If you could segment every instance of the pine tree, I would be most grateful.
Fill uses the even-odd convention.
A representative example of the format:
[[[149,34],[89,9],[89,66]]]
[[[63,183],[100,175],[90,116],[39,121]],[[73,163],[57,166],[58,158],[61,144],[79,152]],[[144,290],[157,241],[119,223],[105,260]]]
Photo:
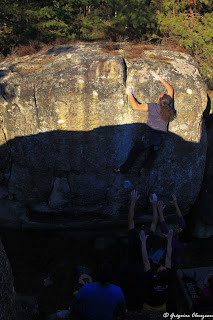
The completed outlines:
[[[201,73],[209,84],[213,81],[213,76],[210,68],[213,64],[213,11],[212,13],[213,6],[213,2],[210,0],[197,1],[187,0],[178,1],[174,0],[163,0],[159,9],[156,13],[160,31],[164,37],[170,37],[176,40],[178,44],[184,46],[197,60],[199,64]]]

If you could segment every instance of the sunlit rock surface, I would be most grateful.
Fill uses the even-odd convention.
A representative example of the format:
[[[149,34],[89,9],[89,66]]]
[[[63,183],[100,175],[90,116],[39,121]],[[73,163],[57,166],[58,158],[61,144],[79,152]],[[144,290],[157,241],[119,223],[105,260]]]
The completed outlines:
[[[138,59],[124,59],[121,52],[109,54],[103,52],[101,45],[95,44],[80,44],[73,46],[57,46],[44,53],[15,59],[8,59],[0,64],[0,97],[1,141],[0,176],[0,197],[4,203],[19,203],[26,211],[26,221],[22,218],[22,224],[30,224],[31,214],[39,213],[54,213],[58,220],[62,213],[66,220],[63,224],[73,226],[79,223],[85,227],[98,225],[126,223],[126,215],[129,202],[129,193],[135,187],[141,194],[136,215],[138,219],[150,220],[147,204],[147,193],[155,192],[168,204],[166,214],[170,215],[175,212],[169,203],[172,192],[177,195],[182,211],[186,214],[198,195],[204,172],[207,142],[205,128],[202,118],[207,102],[205,85],[192,58],[186,53],[155,50],[144,50]],[[165,91],[161,83],[153,79],[152,72],[160,74],[174,86],[176,119],[170,124],[168,136],[151,171],[142,176],[137,175],[144,156],[138,159],[128,175],[114,174],[113,169],[123,163],[135,141],[140,139],[146,127],[147,114],[133,111],[129,105],[125,90],[126,85],[133,87],[136,98],[141,102],[156,102],[159,94]]]
[[[10,265],[3,246],[1,240],[0,241],[0,298],[1,296],[0,303],[0,319],[3,320],[16,320],[16,296],[13,284],[13,277]]]

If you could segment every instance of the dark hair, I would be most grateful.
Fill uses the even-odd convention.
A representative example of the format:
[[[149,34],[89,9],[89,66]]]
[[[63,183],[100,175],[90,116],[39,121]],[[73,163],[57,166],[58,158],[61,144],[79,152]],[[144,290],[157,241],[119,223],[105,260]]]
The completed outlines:
[[[174,112],[171,106],[172,100],[171,96],[164,94],[159,100],[159,104],[161,108],[160,115],[162,120],[166,121],[164,122],[169,122],[173,120],[174,118]]]
[[[105,284],[108,282],[112,281],[113,275],[113,271],[112,264],[110,262],[106,261],[101,263],[100,263],[98,267],[97,275],[97,279],[100,283]]]
[[[189,228],[184,228],[178,235],[179,241],[183,243],[187,243],[191,241],[192,240],[192,236],[189,230],[187,229]]]

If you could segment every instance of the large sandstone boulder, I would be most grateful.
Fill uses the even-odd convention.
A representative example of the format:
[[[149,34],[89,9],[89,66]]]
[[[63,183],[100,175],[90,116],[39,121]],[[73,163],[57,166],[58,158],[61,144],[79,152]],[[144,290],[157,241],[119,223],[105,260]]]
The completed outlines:
[[[177,194],[183,213],[187,213],[198,195],[204,172],[207,140],[202,117],[207,102],[205,85],[192,58],[185,53],[145,49],[138,60],[124,59],[122,53],[108,54],[103,52],[101,45],[93,44],[80,44],[75,46],[57,46],[44,53],[17,59],[8,59],[0,64],[1,74],[0,82],[1,100],[0,118],[1,125],[0,194],[2,201],[19,203],[29,211],[29,218],[32,213],[44,213],[66,214],[66,223],[73,225],[79,221],[83,221],[85,226],[106,223],[126,221],[126,215],[130,191],[135,187],[141,194],[139,205],[140,213],[147,208],[147,193],[156,192],[168,205],[172,193]],[[174,86],[176,117],[169,127],[169,134],[151,171],[144,176],[136,176],[144,155],[136,161],[134,168],[126,175],[115,174],[112,169],[123,163],[135,141],[140,139],[146,127],[147,114],[131,110],[125,91],[125,85],[134,86],[134,94],[140,102],[156,102],[158,95],[165,91],[160,82],[153,79],[152,72],[160,74]],[[171,215],[173,210],[169,205],[167,213]],[[29,223],[26,213],[26,224]],[[145,215],[143,219],[151,219]]]
[[[3,246],[1,240],[0,241],[0,298],[0,320],[16,320],[16,296],[13,284],[13,278],[11,268]]]

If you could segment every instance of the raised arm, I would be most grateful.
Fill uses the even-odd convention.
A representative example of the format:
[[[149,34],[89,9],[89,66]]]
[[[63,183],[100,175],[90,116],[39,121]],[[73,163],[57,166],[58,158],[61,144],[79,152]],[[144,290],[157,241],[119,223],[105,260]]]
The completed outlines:
[[[182,214],[178,205],[177,199],[175,194],[172,194],[172,199],[174,200],[171,201],[175,207],[177,216],[180,217],[182,217]]]
[[[150,228],[151,231],[154,232],[156,231],[157,226],[158,222],[158,218],[157,203],[157,195],[155,194],[151,194],[149,198],[149,200],[152,206],[152,222]]]
[[[128,230],[134,229],[135,228],[134,217],[135,211],[135,207],[136,203],[140,196],[139,195],[137,191],[135,190],[134,189],[131,193],[131,202],[128,215]]]
[[[172,243],[173,231],[171,228],[165,237],[167,238],[167,249],[166,253],[165,266],[166,268],[170,268],[171,270],[171,265],[172,249]]]
[[[160,227],[163,234],[167,234],[169,231],[166,223],[164,218],[163,211],[165,207],[164,203],[162,202],[164,201],[158,201],[157,204],[158,211],[160,222]]]
[[[155,79],[160,81],[163,85],[167,91],[167,94],[173,98],[174,91],[172,86],[165,80],[160,76],[154,73],[153,75]]]
[[[148,105],[146,104],[140,104],[135,98],[132,93],[132,89],[131,89],[127,87],[126,89],[126,93],[128,96],[130,104],[133,110],[140,111],[144,111],[144,112],[148,111]]]
[[[165,207],[163,201],[162,202],[161,200],[157,202],[158,214],[159,214],[160,222],[161,222],[165,221],[163,213],[163,211]]]
[[[146,236],[143,230],[140,233],[140,239],[142,244],[141,248],[142,252],[142,258],[144,266],[144,271],[146,272],[150,270],[150,263],[148,259],[147,249],[146,246],[146,242],[148,235]]]
[[[180,228],[185,229],[183,228],[187,228],[186,227],[185,221],[183,217],[180,209],[178,203],[177,198],[175,194],[172,194],[172,198],[173,200],[171,201],[175,207],[177,216],[178,216],[178,221]]]

